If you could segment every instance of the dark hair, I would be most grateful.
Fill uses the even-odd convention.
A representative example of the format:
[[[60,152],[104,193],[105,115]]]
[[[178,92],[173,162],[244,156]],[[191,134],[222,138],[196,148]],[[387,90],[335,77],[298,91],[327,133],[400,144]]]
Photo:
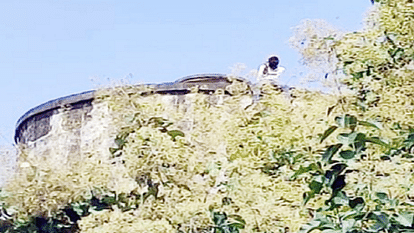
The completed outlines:
[[[268,59],[269,65],[272,69],[276,69],[279,63],[279,61],[278,57],[274,56],[273,56]]]
[[[279,61],[278,57],[274,56],[270,57],[268,60],[269,62],[273,60],[277,62],[278,64],[279,62]]]

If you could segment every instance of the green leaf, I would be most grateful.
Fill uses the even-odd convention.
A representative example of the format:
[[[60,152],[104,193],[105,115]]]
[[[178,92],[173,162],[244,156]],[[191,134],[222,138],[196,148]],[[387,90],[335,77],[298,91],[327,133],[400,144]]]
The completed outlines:
[[[366,135],[362,133],[358,133],[356,138],[355,139],[353,145],[352,143],[352,147],[357,151],[355,152],[358,153],[366,149]]]
[[[322,224],[320,220],[315,219],[310,222],[306,224],[301,227],[298,233],[308,233],[314,230],[314,229],[318,229],[318,227]]]
[[[414,134],[410,134],[404,142],[405,146],[409,148],[413,146],[414,144]]]
[[[226,223],[227,217],[226,213],[222,212],[224,213],[218,212],[213,212],[213,222],[218,226],[222,225]]]
[[[312,193],[315,194],[317,194],[322,190],[325,179],[325,177],[323,176],[316,176],[311,182],[309,185],[309,189],[310,188]]]
[[[104,196],[101,201],[101,202],[109,205],[110,206],[111,206],[118,203],[118,201],[115,196]]]
[[[245,225],[246,223],[244,219],[239,215],[232,214],[234,215],[230,215],[228,216],[234,219],[234,220],[239,222]]]
[[[184,137],[185,135],[184,133],[178,130],[171,130],[166,133],[171,136],[174,141],[176,137],[179,136]]]
[[[358,121],[358,124],[363,126],[370,127],[378,129],[382,129],[381,123],[379,122],[374,122],[374,123],[366,121]]]
[[[349,201],[348,197],[342,192],[338,192],[338,193],[332,200],[333,203],[339,206],[346,205],[348,205]]]
[[[345,115],[345,121],[346,127],[350,128],[353,132],[357,124],[357,118],[354,116],[350,115],[346,114],[348,115]]]
[[[380,231],[379,230],[388,228],[389,222],[389,220],[388,215],[382,212],[374,212],[373,214],[372,212],[371,219],[372,219],[376,221],[374,225],[370,228],[376,231]]]
[[[357,211],[361,211],[365,205],[365,202],[363,198],[361,197],[356,197],[356,198],[349,200],[349,205],[352,209],[356,209]]]
[[[336,116],[335,120],[337,123],[339,127],[344,128],[348,128],[352,130],[353,132],[356,127],[357,123],[357,119],[356,117],[352,115],[346,114],[345,116],[337,117]]]
[[[388,148],[390,148],[390,145],[379,138],[377,137],[371,137],[369,138],[365,138],[367,139],[364,141],[369,142],[385,147]]]
[[[355,157],[356,153],[354,151],[350,150],[344,150],[346,151],[342,151],[338,154],[344,159],[353,159]]]
[[[116,145],[120,148],[121,148],[125,145],[127,141],[125,139],[121,138],[116,138],[115,141]]]
[[[295,173],[292,177],[294,179],[298,177],[300,175],[306,173],[310,171],[320,171],[320,172],[322,171],[320,167],[317,163],[312,163],[306,167],[303,167],[301,164],[300,167]]]
[[[376,195],[380,200],[387,200],[388,202],[388,195],[386,193],[382,192],[376,192],[375,196]]]
[[[413,223],[414,215],[413,213],[403,212],[399,214],[394,218],[398,223],[406,227],[411,227]]]
[[[235,221],[236,222],[231,223],[230,225],[236,228],[240,229],[244,229],[246,224],[246,221],[239,215],[229,215],[228,217]]]
[[[356,141],[358,134],[357,132],[352,132],[354,133],[343,133],[338,135],[337,139],[342,143],[346,145],[350,145],[354,143]]]
[[[391,199],[390,198],[389,203],[390,208],[394,208],[393,209],[397,207],[399,204],[399,200],[397,199]]]
[[[244,229],[244,225],[240,223],[231,223],[226,226],[227,230],[227,232],[232,233],[239,233],[239,230],[237,229]]]
[[[330,127],[325,131],[321,137],[320,142],[321,143],[330,135],[339,127],[336,126],[332,126]]]
[[[338,136],[338,140],[342,143],[348,146],[350,146],[358,153],[363,150],[365,149],[366,142],[366,138],[365,134],[361,133],[353,132],[354,133],[344,134],[339,134]]]
[[[152,123],[155,124],[156,127],[161,127],[166,121],[167,123],[167,119],[165,119],[161,117],[151,117],[148,121],[148,123]]]
[[[361,72],[352,73],[352,76],[355,77],[353,78],[357,80],[363,78],[364,74],[365,71],[361,71]]]
[[[88,211],[89,207],[89,205],[84,203],[72,203],[71,206],[72,204],[72,208],[76,213],[76,214],[80,216],[84,216]]]
[[[336,145],[332,145],[328,147],[322,155],[322,161],[330,163],[328,162],[330,162],[332,158],[342,146],[342,144],[334,144]]]
[[[339,229],[338,230],[330,229],[329,229],[322,230],[322,233],[343,233],[343,231]]]
[[[118,148],[111,148],[113,147],[109,148],[110,153],[113,155],[120,149]]]

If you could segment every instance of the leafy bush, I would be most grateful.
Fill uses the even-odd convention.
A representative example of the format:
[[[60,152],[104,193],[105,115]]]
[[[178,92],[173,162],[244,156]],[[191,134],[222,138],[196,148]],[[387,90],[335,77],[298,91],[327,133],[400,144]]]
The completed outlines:
[[[102,90],[99,100],[107,103],[117,132],[110,154],[90,153],[78,155],[78,159],[64,166],[57,166],[48,158],[32,158],[21,151],[18,174],[6,187],[0,202],[4,214],[0,227],[9,232],[251,232],[414,232],[413,218],[414,178],[413,172],[414,142],[413,116],[414,112],[413,64],[413,3],[408,0],[378,0],[367,20],[367,26],[363,31],[352,33],[339,33],[329,26],[317,28],[318,23],[306,22],[297,37],[300,41],[295,44],[309,65],[327,63],[325,79],[333,78],[336,95],[297,89],[282,91],[270,85],[261,86],[261,98],[248,106],[244,102],[250,94],[247,84],[236,80],[225,90],[219,90],[211,95],[200,94],[196,88],[183,99],[175,99],[178,104],[171,104],[175,96],[145,95],[146,87],[128,86]]]

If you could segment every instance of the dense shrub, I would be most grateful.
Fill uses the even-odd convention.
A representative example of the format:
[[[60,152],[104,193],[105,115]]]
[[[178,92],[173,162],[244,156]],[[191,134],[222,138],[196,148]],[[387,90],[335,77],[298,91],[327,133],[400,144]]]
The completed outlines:
[[[2,229],[11,232],[31,231],[44,232],[294,232],[414,232],[413,219],[414,178],[413,171],[414,146],[413,111],[413,66],[413,30],[414,4],[408,0],[378,0],[368,16],[366,28],[360,32],[340,33],[320,22],[306,21],[298,30],[292,42],[309,65],[326,64],[323,79],[332,80],[333,94],[296,89],[284,91],[267,84],[261,87],[261,98],[248,106],[241,104],[250,93],[246,83],[235,81],[226,91],[232,95],[223,95],[225,90],[219,90],[212,95],[200,94],[196,88],[183,103],[172,105],[158,95],[143,95],[143,87],[127,86],[102,90],[99,100],[107,102],[116,132],[114,147],[108,148],[110,155],[91,153],[79,156],[79,160],[63,166],[57,166],[46,158],[30,157],[21,152],[18,173],[3,191],[0,200],[3,212]]]

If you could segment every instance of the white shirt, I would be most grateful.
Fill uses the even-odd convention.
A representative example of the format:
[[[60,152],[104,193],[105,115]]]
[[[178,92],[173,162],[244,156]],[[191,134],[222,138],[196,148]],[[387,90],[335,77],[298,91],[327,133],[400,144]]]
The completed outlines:
[[[271,81],[277,81],[277,80],[281,74],[285,71],[285,68],[280,66],[275,69],[270,68],[267,62],[259,67],[258,76],[258,81],[268,80]],[[266,69],[267,67],[267,71],[266,73]]]

